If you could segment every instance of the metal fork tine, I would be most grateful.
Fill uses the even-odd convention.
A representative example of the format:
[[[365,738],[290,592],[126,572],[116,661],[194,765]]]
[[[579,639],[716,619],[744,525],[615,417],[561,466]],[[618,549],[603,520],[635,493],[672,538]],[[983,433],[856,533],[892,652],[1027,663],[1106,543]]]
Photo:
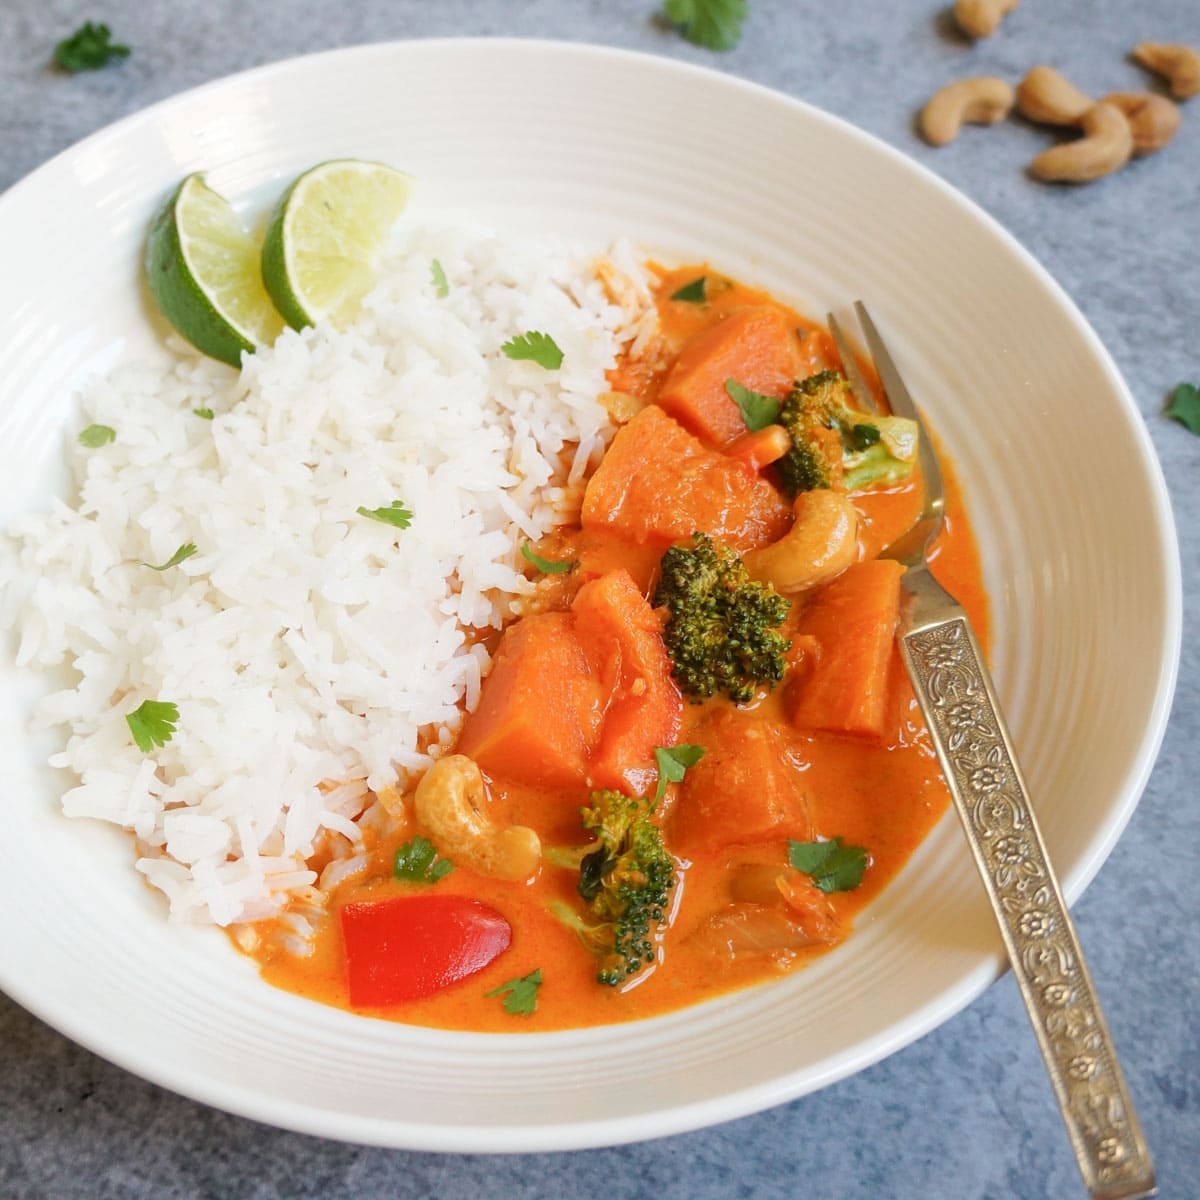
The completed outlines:
[[[888,349],[862,301],[856,301],[854,307],[893,414],[917,421],[920,432],[918,456],[928,496],[937,498],[939,505],[943,490],[940,468],[927,429]]]
[[[936,452],[919,413],[882,338],[861,301],[854,308],[893,412],[917,422],[919,466],[924,476],[925,508],[913,527],[883,553],[905,565],[900,585],[910,599],[902,606],[896,634],[904,662],[975,861],[981,873],[1090,1196],[1149,1200],[1158,1194],[1152,1164],[1069,913],[1054,874],[1000,704],[966,611],[938,582],[929,568],[928,547],[943,525],[944,499]],[[1048,994],[1039,964],[1048,950],[1037,934],[1031,935],[1009,890],[1012,873],[1007,851],[998,854],[997,821],[976,780],[975,762],[998,763],[1005,779],[1003,819],[1017,844],[1028,876],[1041,882],[1037,903],[1048,924],[1061,939],[1052,956],[1062,963],[1071,1004],[1078,1007],[1078,1034],[1063,1035],[1062,1010]],[[958,709],[968,708],[972,754],[960,754],[963,732]],[[1083,1093],[1076,1068],[1083,1047],[1090,1067]]]
[[[915,405],[882,338],[862,301],[856,301],[854,307],[893,413],[912,419],[919,419]]]
[[[881,411],[874,394],[864,379],[856,358],[836,319],[832,313],[827,313],[827,325],[842,363],[851,391],[860,408],[865,411],[877,413]]]

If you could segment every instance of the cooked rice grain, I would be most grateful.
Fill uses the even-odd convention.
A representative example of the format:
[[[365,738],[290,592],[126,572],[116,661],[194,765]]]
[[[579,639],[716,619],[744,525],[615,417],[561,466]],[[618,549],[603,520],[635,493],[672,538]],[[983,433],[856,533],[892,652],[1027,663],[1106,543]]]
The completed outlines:
[[[79,681],[40,704],[38,724],[64,727],[67,746],[51,760],[81,780],[62,800],[65,813],[115,822],[137,835],[140,871],[169,897],[173,918],[229,924],[273,916],[292,898],[309,899],[317,876],[305,863],[322,843],[353,857],[362,845],[356,821],[377,789],[401,787],[431,761],[424,749],[448,744],[489,663],[469,631],[500,627],[528,591],[516,547],[576,515],[585,470],[600,454],[612,429],[597,399],[619,351],[646,329],[648,296],[624,251],[605,261],[605,280],[569,247],[546,239],[504,239],[485,231],[427,229],[407,233],[353,329],[291,331],[246,361],[239,375],[189,354],[167,371],[128,366],[87,386],[78,429],[95,422],[117,430],[114,443],[88,451],[66,435],[78,496],[13,524],[0,549],[0,615],[17,634],[17,662],[31,666],[73,665]],[[144,756],[133,742],[124,717],[149,698],[178,704],[179,727],[167,745]],[[505,357],[501,344],[531,329],[550,333],[565,354],[558,372]],[[400,499],[415,514],[403,531],[357,514]],[[148,570],[190,541],[198,553],[164,573]],[[438,299],[429,276],[435,258],[446,272],[450,294]]]

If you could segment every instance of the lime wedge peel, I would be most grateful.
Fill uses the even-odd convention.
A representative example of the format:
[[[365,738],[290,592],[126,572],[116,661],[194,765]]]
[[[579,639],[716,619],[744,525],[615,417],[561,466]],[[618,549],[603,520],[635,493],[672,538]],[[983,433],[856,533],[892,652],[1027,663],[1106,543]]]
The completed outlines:
[[[147,242],[145,268],[149,287],[168,321],[198,350],[237,367],[243,353],[274,341],[284,326],[262,284],[259,243],[243,229],[230,203],[206,185],[201,172],[187,176],[155,217]]]
[[[374,282],[376,262],[398,217],[406,206],[412,185],[411,177],[384,164],[357,160],[334,160],[317,165],[297,178],[280,200],[269,223],[262,251],[262,278],[268,293],[287,323],[298,329],[325,321],[344,328],[359,311],[361,301]]]

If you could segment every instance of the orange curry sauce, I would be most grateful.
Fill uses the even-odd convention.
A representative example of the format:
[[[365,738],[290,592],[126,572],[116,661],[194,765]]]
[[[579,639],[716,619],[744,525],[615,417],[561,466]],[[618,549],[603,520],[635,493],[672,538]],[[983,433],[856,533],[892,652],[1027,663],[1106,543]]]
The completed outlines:
[[[881,892],[943,813],[949,798],[894,644],[888,677],[887,717],[882,738],[804,731],[789,720],[789,688],[804,685],[792,677],[740,709],[722,698],[684,706],[679,743],[702,743],[722,709],[747,733],[777,747],[792,771],[807,817],[753,841],[685,852],[677,845],[681,788],[672,785],[659,809],[668,847],[680,862],[668,927],[658,943],[658,963],[619,989],[596,982],[596,962],[577,937],[546,910],[554,898],[580,908],[575,872],[545,864],[527,883],[502,882],[460,866],[432,887],[438,894],[467,894],[501,911],[513,927],[511,946],[481,972],[426,998],[383,1009],[356,1010],[406,1023],[479,1031],[544,1031],[645,1018],[778,976],[831,949],[825,942],[777,953],[718,953],[711,938],[697,936],[714,914],[756,889],[747,864],[764,864],[757,899],[780,904],[772,879],[787,867],[787,840],[842,837],[846,844],[867,848],[871,860],[860,887],[827,897],[842,941],[858,912]],[[719,323],[751,307],[785,320],[797,338],[796,378],[841,365],[827,331],[773,301],[770,296],[716,276],[705,266],[659,272],[657,295],[662,334],[650,353],[618,365],[609,380],[630,408],[654,402],[681,350]],[[429,886],[395,881],[390,870],[397,845],[420,832],[410,822],[393,837],[372,847],[369,868],[336,888],[310,958],[294,958],[266,936],[255,953],[266,981],[329,1005],[350,1008],[338,911],[347,902],[427,892]],[[547,539],[537,550],[548,558],[574,558],[579,564],[569,575],[546,576],[539,589],[538,610],[567,609],[582,582],[623,566],[649,596],[664,544],[651,540],[640,545],[602,530],[572,528]],[[587,841],[578,819],[588,788],[552,789],[490,779],[490,817],[498,824],[521,823],[537,829],[544,846],[573,846]],[[986,643],[987,611],[977,550],[952,470],[946,470],[948,523],[933,560],[936,576],[963,602]],[[920,506],[919,479],[893,487],[853,494],[860,515],[859,558],[871,559],[912,522]],[[511,1015],[487,992],[540,967],[544,980],[531,1016]],[[709,280],[705,304],[671,301],[672,294],[702,274]],[[786,629],[802,618],[809,596],[796,597]],[[739,770],[736,762],[720,766],[722,782]],[[877,388],[868,363],[863,371]]]

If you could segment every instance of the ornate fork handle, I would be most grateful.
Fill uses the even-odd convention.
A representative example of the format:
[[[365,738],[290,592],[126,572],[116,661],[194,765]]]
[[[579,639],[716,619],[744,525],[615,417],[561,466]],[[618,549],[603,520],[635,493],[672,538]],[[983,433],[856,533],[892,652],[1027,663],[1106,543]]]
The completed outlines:
[[[1157,1195],[1152,1163],[1065,903],[1051,867],[989,675],[965,611],[935,582],[925,566],[908,570],[904,584],[915,600],[899,632],[901,650],[975,860],[986,886],[1086,1184],[1094,1200],[1129,1200]]]

